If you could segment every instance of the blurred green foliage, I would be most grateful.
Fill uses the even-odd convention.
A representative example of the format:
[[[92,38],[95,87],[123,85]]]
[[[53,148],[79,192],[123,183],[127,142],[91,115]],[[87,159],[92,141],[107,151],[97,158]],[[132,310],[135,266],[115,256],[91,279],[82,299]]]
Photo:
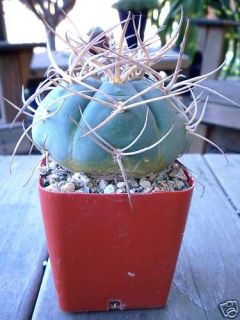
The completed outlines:
[[[224,58],[228,52],[230,52],[227,69],[226,67],[224,77],[226,77],[232,73],[233,67],[236,65],[239,69],[239,59],[238,55],[240,50],[240,0],[200,0],[196,1],[192,0],[159,0],[159,4],[158,8],[151,11],[150,14],[151,22],[159,28],[165,25],[164,29],[159,32],[159,36],[162,42],[165,43],[168,36],[169,37],[173,30],[175,21],[180,19],[181,9],[182,8],[185,20],[189,17],[190,19],[203,18],[207,16],[210,9],[217,19],[221,19],[227,21],[235,22],[237,24],[226,24],[226,29],[224,43],[223,54]],[[185,52],[192,58],[197,48],[197,42],[198,34],[196,25],[190,23],[186,48]],[[180,41],[176,44],[179,48],[182,37],[179,37]],[[185,24],[183,24],[181,33],[183,35]]]

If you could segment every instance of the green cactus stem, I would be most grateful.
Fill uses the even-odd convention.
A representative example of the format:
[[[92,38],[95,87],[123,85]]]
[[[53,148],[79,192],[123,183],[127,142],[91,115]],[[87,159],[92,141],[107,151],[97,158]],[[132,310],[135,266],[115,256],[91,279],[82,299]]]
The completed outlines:
[[[89,94],[89,100],[80,96],[85,87],[75,85],[69,88],[77,90],[79,95],[72,95],[54,103],[61,96],[68,95],[69,86],[65,89],[57,87],[48,94],[46,98],[42,101],[34,118],[33,129],[33,139],[40,150],[48,150],[54,160],[70,170],[102,174],[119,172],[119,167],[114,158],[118,149],[122,156],[123,164],[127,175],[140,176],[163,169],[175,160],[189,145],[188,135],[185,126],[185,119],[182,114],[172,107],[171,103],[178,103],[171,98],[142,104],[138,107],[120,112],[107,123],[95,132],[103,139],[108,152],[95,142],[99,138],[93,133],[94,140],[90,134],[84,137],[84,133],[89,131],[89,128],[95,128],[110,116],[114,109],[114,105],[110,108],[102,103],[105,101],[109,103],[108,99],[101,92],[106,93],[120,104],[152,85],[152,81],[144,78],[139,80],[130,80],[124,83],[111,83],[107,81],[103,81],[97,92]],[[132,101],[133,104],[164,95],[159,88],[155,88]],[[140,153],[133,154],[157,142],[169,132],[168,136],[155,147]],[[54,112],[59,108],[58,112],[52,117],[40,120],[46,112]],[[138,140],[123,152],[120,151],[130,145],[138,136],[146,122],[146,126]],[[181,104],[176,107],[182,109]],[[92,100],[92,94],[96,100]],[[123,155],[125,154],[133,153],[132,155]],[[147,110],[148,115],[146,120]]]
[[[16,147],[15,151],[25,135],[32,129],[32,139],[34,144],[43,154],[50,155],[52,159],[71,171],[91,173],[103,175],[122,173],[123,177],[132,176],[145,176],[150,173],[163,169],[173,162],[186,151],[190,144],[190,136],[194,135],[199,136],[195,131],[203,116],[207,100],[200,118],[196,120],[198,97],[195,96],[192,90],[195,86],[201,87],[199,82],[215,72],[222,66],[206,75],[179,82],[181,63],[186,38],[185,34],[174,73],[168,76],[164,76],[152,68],[155,62],[163,58],[176,43],[182,23],[182,17],[178,26],[167,43],[160,48],[158,52],[152,53],[148,50],[151,40],[143,42],[135,28],[136,36],[138,40],[138,47],[131,50],[124,43],[125,33],[130,19],[128,17],[123,28],[119,25],[115,26],[123,30],[118,44],[112,40],[112,28],[91,38],[91,42],[83,41],[77,46],[69,40],[65,42],[74,50],[69,60],[69,68],[65,71],[58,66],[49,52],[52,63],[48,79],[40,85],[35,94],[27,100],[18,115],[29,110],[33,111],[30,105],[34,98],[38,105],[32,124],[25,132]],[[189,90],[194,100],[187,106],[184,105],[178,96]],[[98,46],[99,41],[104,38],[108,39],[108,47]],[[41,94],[47,92],[45,98],[41,100]]]

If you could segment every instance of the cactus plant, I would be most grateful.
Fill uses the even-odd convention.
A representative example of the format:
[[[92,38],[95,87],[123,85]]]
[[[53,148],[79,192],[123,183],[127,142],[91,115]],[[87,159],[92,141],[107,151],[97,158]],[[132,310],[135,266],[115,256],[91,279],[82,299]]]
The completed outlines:
[[[155,83],[150,80],[142,78],[135,80],[127,80],[126,82],[112,83],[107,80],[101,82],[90,78],[83,84],[89,84],[93,87],[86,98],[84,93],[86,89],[85,85],[77,84],[54,88],[41,103],[34,118],[33,127],[33,139],[40,150],[48,150],[54,159],[70,170],[97,173],[117,173],[120,169],[116,160],[121,158],[127,174],[132,175],[144,175],[164,168],[175,160],[177,156],[183,152],[188,145],[188,136],[185,126],[186,120],[178,108],[182,111],[182,107],[177,100],[172,99],[169,101],[165,99],[158,101],[158,97],[164,97],[163,92],[158,88],[151,88]],[[44,114],[56,112],[55,116],[45,119]],[[69,90],[75,91],[79,94],[69,95]],[[92,130],[92,138],[90,133],[92,128],[99,126],[98,130]],[[147,93],[139,95],[144,89]],[[176,105],[176,109],[172,107],[171,103]],[[68,96],[63,100],[63,96]]]
[[[135,31],[138,41],[138,47],[133,49],[124,46],[124,37],[130,18],[125,21],[120,39],[117,45],[111,38],[112,28],[103,33],[99,34],[89,42],[83,41],[77,45],[73,45],[73,41],[67,40],[73,52],[69,60],[69,68],[65,71],[58,67],[51,55],[52,67],[49,71],[47,80],[42,83],[34,95],[27,100],[21,112],[26,112],[32,101],[36,100],[38,107],[34,115],[32,125],[27,129],[26,133],[32,129],[32,141],[43,154],[48,155],[64,167],[72,171],[98,174],[103,175],[121,173],[124,177],[131,176],[142,176],[163,169],[173,162],[189,148],[191,135],[198,135],[194,132],[201,119],[195,121],[198,98],[194,96],[192,89],[196,86],[200,86],[199,82],[207,77],[206,75],[189,80],[177,81],[180,76],[181,61],[186,39],[186,32],[182,44],[175,70],[172,75],[164,77],[152,68],[153,64],[164,57],[177,41],[182,19],[169,41],[156,53],[149,53],[148,47],[151,43],[151,39],[143,42],[135,27]],[[193,100],[189,106],[185,106],[178,96],[187,91],[191,92]],[[104,39],[109,39],[105,45],[97,46]],[[41,94],[48,92],[45,98],[41,100]]]
[[[153,63],[164,57],[170,48],[174,46],[180,30],[181,22],[169,41],[156,54],[149,53],[148,46],[153,40],[143,42],[135,29],[139,44],[135,49],[124,47],[124,39],[129,17],[123,27],[119,43],[115,44],[111,38],[112,28],[91,38],[90,42],[83,41],[79,44],[68,38],[67,42],[73,50],[67,70],[63,70],[57,66],[51,54],[52,66],[48,71],[47,78],[39,87],[34,95],[27,100],[19,113],[29,114],[28,109],[34,113],[32,123],[26,130],[15,149],[32,128],[32,140],[46,158],[50,157],[64,167],[72,171],[89,173],[110,176],[121,173],[126,187],[123,194],[89,194],[83,190],[73,193],[75,186],[67,193],[66,188],[58,190],[47,189],[43,177],[39,181],[39,192],[53,274],[61,308],[66,311],[110,310],[118,302],[120,309],[165,306],[179,251],[193,188],[193,180],[188,176],[190,182],[184,190],[174,192],[163,191],[132,195],[128,182],[128,177],[141,177],[165,168],[187,149],[190,143],[190,139],[202,117],[195,121],[198,99],[191,90],[206,76],[179,82],[181,60],[186,37],[184,38],[175,71],[172,75],[164,76],[152,68]],[[189,90],[193,97],[193,102],[186,107],[177,96]],[[35,112],[30,105],[34,99],[39,106]],[[85,181],[90,179],[83,174],[75,174],[84,176]],[[136,279],[130,276],[136,272]],[[57,164],[58,171],[62,171]]]

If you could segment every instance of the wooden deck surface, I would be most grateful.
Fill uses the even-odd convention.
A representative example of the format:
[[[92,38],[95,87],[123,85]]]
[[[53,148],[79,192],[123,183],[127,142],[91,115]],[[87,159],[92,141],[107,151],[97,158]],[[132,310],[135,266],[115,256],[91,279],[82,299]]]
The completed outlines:
[[[163,320],[219,320],[224,319],[219,307],[220,303],[230,300],[236,300],[240,308],[240,247],[239,243],[240,235],[240,190],[239,186],[240,176],[240,155],[228,155],[228,165],[222,155],[187,155],[183,157],[182,162],[187,165],[197,180],[196,186],[182,246],[167,306],[161,309],[122,311],[114,311],[106,313],[85,313],[71,314],[60,311],[57,304],[55,290],[53,284],[50,263],[45,270],[43,263],[47,258],[47,251],[41,218],[36,186],[36,173],[24,188],[23,183],[28,179],[32,169],[38,158],[37,156],[19,156],[15,159],[11,176],[9,176],[10,157],[0,157],[1,184],[0,195],[0,320],[10,319],[59,320],[72,319],[101,320],[105,319],[122,320],[128,319]],[[231,319],[240,319],[239,315]]]

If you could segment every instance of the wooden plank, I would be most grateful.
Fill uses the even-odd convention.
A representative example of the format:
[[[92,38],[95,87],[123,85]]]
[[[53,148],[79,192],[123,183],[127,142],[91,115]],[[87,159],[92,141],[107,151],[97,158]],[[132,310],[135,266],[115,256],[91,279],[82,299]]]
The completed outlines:
[[[212,26],[207,28],[207,36],[205,45],[203,53],[203,58],[201,70],[201,74],[205,74],[211,71],[216,69],[222,62],[224,57],[223,58],[223,54],[224,36],[225,32],[224,28],[214,27],[216,26]],[[218,72],[215,73],[208,77],[212,79],[217,79],[218,75]]]
[[[198,49],[202,52],[203,56],[203,60],[202,65],[201,74],[203,74],[213,70],[219,66],[223,62],[224,58],[223,53],[224,41],[224,37],[227,32],[229,26],[239,26],[239,21],[232,21],[221,19],[206,19],[202,18],[200,19],[191,19],[190,22],[198,26],[199,37],[199,41]],[[216,79],[219,73],[219,72],[209,76],[213,79]]]
[[[201,82],[201,84],[220,93],[224,96],[225,96],[238,103],[239,103],[240,97],[240,81],[234,80],[213,80],[209,79]],[[235,106],[231,102],[227,101],[221,97],[209,91],[207,91],[207,95],[209,96],[209,102],[211,102],[217,104],[226,105],[230,105]],[[195,88],[196,92],[200,93],[202,91],[201,88]],[[201,97],[200,98],[201,100],[205,100]],[[236,106],[236,108],[240,108],[238,107]]]
[[[34,52],[30,68],[30,78],[35,79],[44,78],[47,69],[51,63],[49,59],[48,55],[46,51],[43,52],[35,53]],[[173,50],[169,50],[164,58],[156,62],[151,68],[155,69],[159,71],[174,70],[177,62],[178,52]],[[65,70],[68,66],[68,62],[69,56],[67,53],[63,53],[55,51],[53,51],[53,55],[59,67]],[[182,69],[185,69],[189,66],[190,60],[188,56],[184,54],[181,65]],[[148,50],[152,53],[154,52],[156,53],[159,48],[151,48]]]
[[[229,106],[231,105],[221,105],[209,102],[208,107],[207,105],[206,111],[203,118],[202,123],[210,125],[226,127],[225,128],[240,130],[240,125],[239,121],[240,113],[240,108]],[[203,104],[200,103],[198,112],[200,113],[202,110]]]
[[[5,122],[11,122],[14,118],[17,111],[7,103],[3,100],[3,96],[21,108],[22,104],[22,99],[21,95],[22,91],[22,85],[26,86],[29,76],[29,69],[33,52],[33,48],[38,44],[34,43],[22,44],[11,44],[3,40],[0,44],[0,94],[0,102],[1,116]]]
[[[192,158],[189,156],[184,162],[194,173],[196,177],[205,187],[205,192],[201,198],[201,185],[197,183],[197,192],[195,193],[187,226],[187,232],[178,265],[183,266],[177,268],[175,284],[178,284],[179,291],[187,295],[194,303],[198,304],[191,292],[192,288],[186,280],[186,272],[192,273],[195,287],[199,295],[208,319],[221,319],[221,314],[219,313],[218,304],[229,299],[238,299],[240,296],[240,248],[237,240],[240,227],[240,221],[235,213],[235,211],[216,179],[205,165],[203,159],[199,156]],[[185,269],[181,261],[189,262],[189,268]],[[187,259],[184,259],[184,250],[186,255]],[[219,158],[219,155],[214,156]],[[222,162],[224,160],[222,155]]]
[[[7,41],[1,41],[0,44],[0,53],[4,53],[8,54],[10,52],[18,52],[22,50],[28,50],[32,51],[35,47],[43,47],[47,45],[44,43],[10,43]]]
[[[21,72],[17,53],[13,51],[14,52],[2,53],[0,50],[0,84],[2,93],[2,97],[0,97],[1,101],[0,100],[1,106],[0,104],[2,116],[5,122],[11,122],[14,118],[17,112],[16,110],[5,101],[2,98],[6,98],[18,106],[21,107],[22,104],[21,93],[23,83],[21,77]]]
[[[200,175],[198,179],[207,187],[202,198],[202,188],[201,184],[196,184],[193,200],[182,247],[167,307],[160,309],[127,311],[103,313],[80,313],[74,314],[61,312],[58,307],[49,264],[45,274],[33,315],[33,320],[41,320],[49,318],[62,320],[79,319],[83,320],[92,319],[100,320],[113,318],[117,320],[126,319],[167,320],[198,320],[202,319],[219,320],[222,316],[218,307],[219,303],[229,299],[239,299],[240,293],[240,265],[239,261],[240,253],[240,248],[237,242],[240,232],[240,221],[236,216],[233,208],[202,157],[198,155],[188,155],[183,158],[189,168]]]
[[[173,72],[176,66],[179,53],[178,51],[170,49],[166,54],[163,59],[161,59],[154,64],[153,64],[152,68],[158,71],[169,71]],[[181,64],[181,69],[185,69],[189,67],[190,61],[189,57],[185,54],[183,54]],[[156,48],[152,47],[154,48],[149,48],[149,50],[151,53],[155,52],[156,54],[159,49],[160,48]]]
[[[24,183],[30,175],[33,166],[39,157],[33,156],[31,157],[17,156],[13,164],[13,172],[11,176],[9,173],[10,157],[6,157],[0,156],[1,185],[0,192],[0,295],[0,319],[30,319],[37,296],[43,273],[43,267],[42,262],[46,259],[47,255],[46,245],[41,218],[36,185],[36,175],[31,179],[27,186],[23,188]]]
[[[202,111],[203,106],[207,96],[209,97],[207,107],[203,118],[202,123],[234,129],[240,129],[239,119],[240,115],[240,108],[229,101],[209,91],[205,90],[204,94],[200,97],[200,101],[198,105],[198,113],[197,117],[199,117]],[[208,88],[216,91],[230,99],[238,103],[240,99],[240,82],[236,81],[226,80],[207,80],[202,82],[202,86],[203,85]],[[196,88],[194,92],[196,96],[203,90],[200,88]]]
[[[226,152],[235,152],[239,153],[240,149],[240,124],[239,120],[240,114],[240,110],[239,106],[235,105],[231,102],[209,91],[205,90],[204,94],[200,98],[198,105],[197,119],[199,118],[202,112],[203,106],[207,96],[209,97],[207,106],[201,123],[206,126],[207,129],[204,136],[214,142]],[[232,80],[206,80],[201,83],[207,88],[212,89],[220,93],[224,96],[231,99],[237,103],[240,99],[240,82]],[[205,152],[212,148],[209,144],[204,142],[204,150]],[[194,92],[196,96],[203,90],[200,88],[196,88]],[[186,98],[187,104],[189,102]]]
[[[42,79],[45,77],[45,73],[47,69],[51,64],[47,51],[43,51],[43,52],[34,53],[32,59],[30,67],[30,78],[33,79]],[[68,67],[68,63],[69,55],[60,52],[54,51],[52,53],[55,60],[60,68],[65,69]]]
[[[202,154],[204,152],[204,148],[206,143],[205,141],[196,136],[192,136],[191,139],[191,144],[187,152],[191,154],[194,153],[198,153]],[[206,137],[207,135],[207,126],[201,123],[202,124],[199,124],[196,131],[195,132],[200,135]]]
[[[13,152],[18,141],[23,133],[23,128],[21,123],[17,122],[13,124],[11,128],[10,129],[10,124],[0,122],[0,155],[11,155]],[[16,154],[28,154],[31,147],[31,143],[29,139],[25,137],[20,144]]]
[[[240,156],[236,154],[227,154],[228,164],[225,160],[221,155],[205,154],[204,158],[215,175],[225,193],[226,193],[229,200],[233,205],[236,210],[237,214],[240,215],[240,189],[239,185],[240,177],[240,168],[239,170],[240,162]]]
[[[240,153],[240,130],[233,129],[222,127],[209,126],[207,133],[207,137],[216,144],[226,153]],[[213,152],[218,153],[217,149],[212,146],[208,143],[206,143],[205,146],[205,153],[209,152]]]
[[[214,18],[192,18],[194,19],[190,19],[190,23],[195,24],[199,26],[206,27],[212,27],[210,26],[219,27],[238,26],[240,26],[240,24],[238,21],[222,19]]]
[[[202,310],[197,306],[189,302],[186,297],[180,294],[176,286],[172,286],[172,287],[168,304],[165,308],[157,309],[115,311],[109,312],[69,313],[63,312],[59,309],[51,271],[49,263],[46,272],[44,276],[38,299],[36,305],[33,315],[32,320],[45,320],[50,314],[52,319],[65,320],[89,320],[87,319],[96,320],[113,320],[122,320],[129,319],[133,320],[137,319],[156,320],[154,319],[163,320],[183,320],[181,319],[192,320],[192,315],[195,315],[194,320],[203,320],[207,319],[203,310]]]

